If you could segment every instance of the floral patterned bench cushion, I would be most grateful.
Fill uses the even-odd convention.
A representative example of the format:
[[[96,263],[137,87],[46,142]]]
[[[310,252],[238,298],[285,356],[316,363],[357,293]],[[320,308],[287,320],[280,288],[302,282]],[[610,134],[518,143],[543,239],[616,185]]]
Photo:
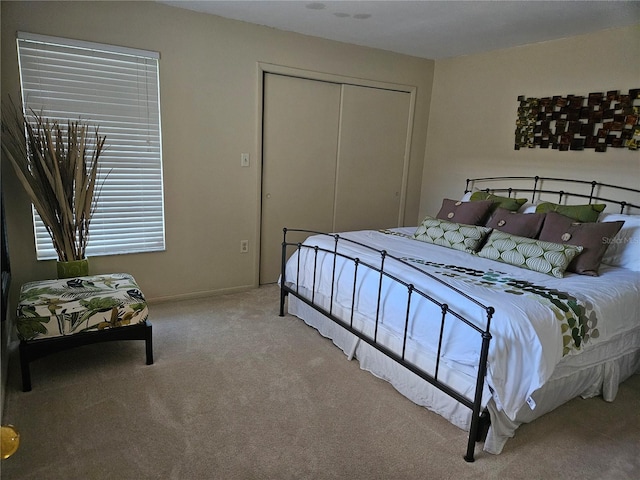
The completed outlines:
[[[22,286],[17,312],[17,325],[18,337],[22,340],[31,340],[69,335],[87,331],[95,331],[109,328],[126,326],[144,322],[148,316],[148,308],[142,292],[131,275],[122,273],[55,280],[28,282]]]

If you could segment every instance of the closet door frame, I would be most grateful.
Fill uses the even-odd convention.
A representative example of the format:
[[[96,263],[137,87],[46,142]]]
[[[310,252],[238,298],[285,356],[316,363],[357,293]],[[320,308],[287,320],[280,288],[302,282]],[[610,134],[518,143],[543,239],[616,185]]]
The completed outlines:
[[[398,216],[398,225],[403,225],[404,214],[405,216],[409,165],[411,153],[411,144],[417,87],[413,86],[352,77],[261,62],[257,62],[257,82],[256,109],[257,129],[256,147],[257,157],[255,163],[257,170],[256,174],[257,187],[257,198],[262,202],[263,132],[264,79],[266,74],[277,74],[306,79],[342,84],[376,88],[409,93],[410,97],[409,113],[407,120],[407,134],[405,144],[405,153],[403,162],[402,183],[400,195],[400,206]],[[261,202],[257,209],[255,232],[256,243],[254,263],[254,286],[260,286],[260,260],[262,221],[262,205]]]

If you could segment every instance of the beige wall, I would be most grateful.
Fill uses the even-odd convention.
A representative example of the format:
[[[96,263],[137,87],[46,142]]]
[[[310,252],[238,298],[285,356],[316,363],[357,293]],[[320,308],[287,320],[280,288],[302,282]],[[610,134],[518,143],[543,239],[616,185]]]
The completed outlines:
[[[470,56],[460,57],[436,62],[419,216],[437,213],[443,197],[456,198],[463,194],[465,178],[504,175],[538,175],[576,178],[638,188],[640,181],[640,152],[623,149],[609,149],[603,153],[596,153],[592,150],[563,152],[549,149],[532,149],[514,150],[514,135],[518,96],[539,97],[640,88],[640,26],[603,31],[593,34]]]
[[[16,30],[160,51],[160,62],[167,248],[165,252],[92,258],[92,271],[127,271],[135,275],[150,299],[177,298],[256,286],[260,203],[259,132],[259,63],[417,87],[405,222],[414,225],[420,216],[437,211],[442,198],[461,195],[464,178],[487,175],[547,175],[576,177],[636,187],[640,178],[640,154],[626,150],[567,152],[537,149],[513,150],[517,95],[544,96],[640,87],[640,27],[609,30],[595,34],[435,62],[280,31],[147,2],[2,2],[2,98],[17,97],[19,89],[15,41]],[[2,181],[6,204],[15,286],[29,280],[54,277],[55,263],[35,261],[29,204],[4,162]],[[238,165],[240,152],[250,152],[253,166],[245,170]],[[250,239],[250,254],[239,254],[239,239]]]
[[[166,252],[98,257],[91,258],[92,272],[127,271],[136,277],[149,299],[177,298],[256,286],[257,279],[260,200],[258,62],[349,77],[414,86],[417,91],[405,219],[410,224],[417,222],[434,62],[275,30],[149,2],[2,2],[2,98],[19,98],[19,85],[14,33],[18,30],[159,51],[166,216]],[[15,286],[29,280],[55,277],[54,261],[38,262],[35,258],[29,203],[7,166],[3,164],[3,189],[7,206],[8,227]],[[249,169],[240,167],[240,152],[250,152],[252,163]],[[250,254],[239,254],[240,239],[249,239]]]

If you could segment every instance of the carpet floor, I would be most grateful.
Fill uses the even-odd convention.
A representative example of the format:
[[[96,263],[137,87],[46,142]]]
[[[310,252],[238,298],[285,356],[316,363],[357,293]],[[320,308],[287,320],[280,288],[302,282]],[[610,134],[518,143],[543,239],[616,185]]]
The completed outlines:
[[[357,361],[349,362],[338,348],[293,316],[278,317],[278,289],[273,285],[240,293],[150,305],[150,318],[154,331],[154,365],[145,365],[144,342],[115,342],[85,346],[46,357],[32,363],[33,391],[22,393],[17,352],[11,352],[3,423],[15,424],[22,436],[19,450],[0,464],[2,480],[109,479],[387,479],[637,479],[640,468],[640,374],[622,383],[615,403],[606,403],[601,398],[575,399],[532,423],[521,426],[500,455],[486,454],[478,444],[475,464],[463,461],[467,434],[435,414],[408,401],[385,382],[360,369]]]

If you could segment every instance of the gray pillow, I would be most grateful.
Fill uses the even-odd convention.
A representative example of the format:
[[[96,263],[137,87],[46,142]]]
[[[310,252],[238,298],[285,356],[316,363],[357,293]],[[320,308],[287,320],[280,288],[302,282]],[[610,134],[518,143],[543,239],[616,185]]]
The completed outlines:
[[[444,199],[440,210],[436,216],[436,218],[462,224],[473,225],[483,225],[485,220],[488,216],[492,207],[493,202],[489,200],[467,202],[457,201],[449,199]]]
[[[573,245],[581,245],[583,249],[582,253],[569,264],[567,271],[578,273],[584,275],[597,276],[600,264],[605,253],[613,238],[622,227],[625,221],[617,221],[602,223],[579,223],[568,217],[550,211],[546,216],[539,239],[547,241]]]
[[[546,213],[540,213],[522,214],[513,212],[503,208],[497,208],[495,212],[487,222],[486,226],[511,234],[531,238],[536,238],[542,227]]]

